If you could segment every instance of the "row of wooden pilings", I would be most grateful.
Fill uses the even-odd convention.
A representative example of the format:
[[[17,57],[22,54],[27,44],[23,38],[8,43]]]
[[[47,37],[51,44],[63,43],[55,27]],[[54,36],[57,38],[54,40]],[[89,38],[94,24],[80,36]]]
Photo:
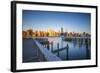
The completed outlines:
[[[51,52],[53,53],[57,53],[57,56],[60,57],[60,51],[66,49],[66,60],[70,59],[68,58],[69,56],[68,51],[69,53],[69,45],[67,43],[66,47],[62,48],[59,47],[59,43],[57,43],[57,49],[55,51],[53,48],[53,40],[51,43],[47,43],[45,46],[49,51],[50,49],[50,44],[51,46]]]
[[[50,49],[52,53],[57,53],[57,56],[60,57],[60,51],[65,50],[66,50],[66,60],[69,60],[69,46],[70,45],[66,44],[66,47],[62,48],[58,47],[60,46],[58,42],[57,44],[57,48],[58,49],[54,50],[54,42],[53,41],[51,42],[48,41],[45,45],[44,43],[44,47],[46,47],[49,51]],[[87,40],[83,40],[83,41],[86,45],[86,57],[88,60],[90,52],[88,48],[89,40],[88,38]],[[79,40],[78,38],[77,40]]]

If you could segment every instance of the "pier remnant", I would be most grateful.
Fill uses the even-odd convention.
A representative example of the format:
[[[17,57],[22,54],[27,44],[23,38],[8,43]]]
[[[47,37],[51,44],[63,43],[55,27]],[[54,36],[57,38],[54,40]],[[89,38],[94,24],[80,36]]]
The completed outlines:
[[[53,40],[51,43],[51,50],[53,53]]]
[[[57,43],[58,53],[57,54],[59,58],[59,43]]]
[[[69,45],[67,43],[66,50],[66,60],[68,60],[69,56],[68,54],[69,50]]]

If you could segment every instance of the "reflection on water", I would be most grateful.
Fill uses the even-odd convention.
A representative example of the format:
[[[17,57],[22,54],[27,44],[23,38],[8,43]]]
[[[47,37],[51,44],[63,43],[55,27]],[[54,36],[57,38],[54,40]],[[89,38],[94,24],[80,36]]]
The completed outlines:
[[[90,45],[91,47],[90,40],[91,39],[77,39],[63,40],[62,37],[48,37],[48,40],[50,44],[49,45],[49,50],[53,53],[59,57],[63,60],[79,60],[86,59],[90,59],[90,47],[91,49]]]

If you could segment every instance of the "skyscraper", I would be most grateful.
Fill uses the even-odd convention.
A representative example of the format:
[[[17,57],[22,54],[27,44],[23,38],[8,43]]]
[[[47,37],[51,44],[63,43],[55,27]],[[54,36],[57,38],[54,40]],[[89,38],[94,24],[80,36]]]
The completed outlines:
[[[61,35],[63,35],[63,28],[61,26]]]

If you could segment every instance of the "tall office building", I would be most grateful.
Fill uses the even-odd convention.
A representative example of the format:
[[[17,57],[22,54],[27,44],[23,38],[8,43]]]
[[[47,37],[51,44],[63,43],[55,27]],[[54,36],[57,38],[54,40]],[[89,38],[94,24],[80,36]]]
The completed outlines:
[[[63,35],[63,28],[61,26],[61,35]]]

